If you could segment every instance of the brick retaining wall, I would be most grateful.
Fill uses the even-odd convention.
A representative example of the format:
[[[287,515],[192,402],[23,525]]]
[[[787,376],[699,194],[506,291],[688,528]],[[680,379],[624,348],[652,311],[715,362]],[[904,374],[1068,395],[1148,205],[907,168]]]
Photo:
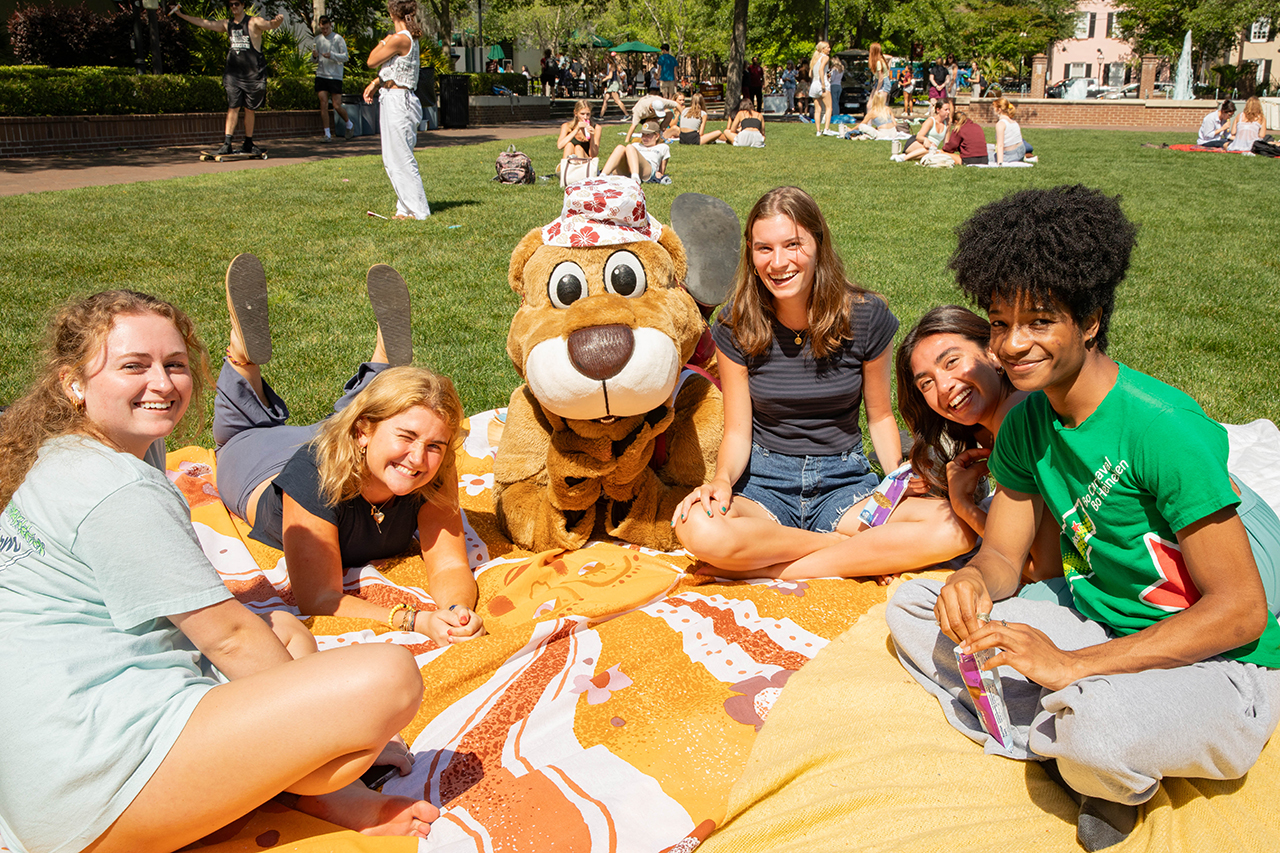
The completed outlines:
[[[1009,98],[1017,107],[1016,119],[1022,126],[1149,128],[1185,130],[1197,130],[1206,114],[1214,109],[1215,102],[1170,101],[1161,99],[1145,101],[1128,99],[1077,101],[1054,99],[1029,99]],[[971,117],[985,124],[994,123],[993,99],[970,100],[966,108]]]
[[[199,145],[212,147],[220,144],[224,138],[225,113],[189,113],[183,114],[99,116],[25,117],[0,116],[0,157],[35,156],[67,152]],[[469,109],[470,125],[492,125],[550,118],[548,98],[524,97],[514,107],[506,97],[473,97]],[[256,113],[254,139],[258,141],[321,135],[322,131],[318,110],[275,111],[267,110]],[[241,139],[243,121],[237,126],[236,139]]]
[[[63,152],[194,145],[216,146],[223,141],[226,113],[187,113],[187,114],[43,117],[0,117],[0,157],[54,154]],[[318,110],[294,111],[261,111],[256,114],[254,139],[260,141],[280,138],[321,135]],[[236,133],[239,139],[243,126],[242,121]]]

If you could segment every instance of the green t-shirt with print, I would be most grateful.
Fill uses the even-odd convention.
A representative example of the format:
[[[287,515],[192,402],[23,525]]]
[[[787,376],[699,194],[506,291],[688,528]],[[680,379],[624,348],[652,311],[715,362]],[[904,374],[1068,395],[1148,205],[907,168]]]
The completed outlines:
[[[1222,426],[1208,417],[1189,395],[1121,364],[1116,383],[1095,411],[1075,429],[1063,426],[1042,391],[1032,394],[1010,412],[1001,427],[988,467],[1000,485],[1021,493],[1040,494],[1060,522],[1064,572],[1079,612],[1123,635],[1134,633],[1190,606],[1200,597],[1182,558],[1175,532],[1224,508],[1239,505],[1227,471],[1228,438]],[[1259,640],[1228,652],[1223,656],[1280,669],[1280,623],[1271,615]]]

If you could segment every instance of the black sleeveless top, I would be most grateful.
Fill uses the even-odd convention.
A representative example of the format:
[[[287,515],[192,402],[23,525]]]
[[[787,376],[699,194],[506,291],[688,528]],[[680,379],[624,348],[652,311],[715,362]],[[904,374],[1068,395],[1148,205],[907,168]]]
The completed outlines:
[[[245,81],[265,81],[267,68],[265,57],[262,52],[254,47],[250,35],[250,26],[251,16],[246,15],[239,24],[233,19],[227,20],[227,31],[230,42],[226,63],[225,76]]]
[[[739,130],[752,129],[759,131],[763,131],[762,120],[752,117],[742,119],[739,125]]]

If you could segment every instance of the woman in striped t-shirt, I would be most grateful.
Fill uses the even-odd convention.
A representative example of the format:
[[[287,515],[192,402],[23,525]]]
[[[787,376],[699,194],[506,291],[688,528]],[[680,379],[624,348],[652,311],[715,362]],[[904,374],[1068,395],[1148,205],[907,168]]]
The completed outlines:
[[[869,433],[885,471],[898,468],[903,453],[890,397],[891,343],[898,324],[883,298],[848,281],[825,220],[811,196],[796,187],[780,187],[760,198],[748,217],[732,302],[723,308],[712,331],[718,351],[725,410],[724,437],[713,478],[684,499],[672,520],[682,544],[721,575],[795,577],[882,575],[938,563],[933,547],[920,545],[939,527],[955,528],[955,517],[943,500],[909,500],[900,505],[892,519],[916,524],[889,524],[859,533],[859,512],[879,481],[864,454],[859,414],[865,396]]]

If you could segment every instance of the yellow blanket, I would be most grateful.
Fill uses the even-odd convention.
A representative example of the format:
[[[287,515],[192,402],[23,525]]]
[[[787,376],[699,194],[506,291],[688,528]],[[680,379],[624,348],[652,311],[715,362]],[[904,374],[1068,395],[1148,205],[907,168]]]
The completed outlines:
[[[871,581],[723,582],[688,574],[690,558],[603,541],[574,552],[519,552],[496,532],[492,498],[493,412],[471,417],[459,458],[459,493],[466,517],[469,550],[488,636],[443,650],[418,634],[391,632],[368,621],[318,617],[308,621],[323,648],[354,642],[393,642],[409,646],[421,665],[425,689],[421,710],[404,734],[417,756],[412,775],[387,783],[386,792],[426,797],[444,812],[421,849],[520,851],[662,851],[677,845],[688,851],[723,821],[728,795],[782,686],[819,651],[886,595]],[[170,477],[187,495],[204,549],[238,598],[259,613],[276,608],[297,614],[281,554],[248,539],[246,526],[228,515],[216,493],[212,451],[191,447],[169,455]],[[277,808],[257,811],[246,825],[209,849],[254,850],[305,842],[327,850],[349,849],[333,828]],[[345,590],[379,602],[415,601],[432,607],[420,556],[409,556],[346,572]],[[385,849],[405,849],[405,841],[392,841]]]
[[[919,687],[895,658],[884,617],[885,606],[878,605],[791,680],[774,708],[731,795],[726,825],[699,849],[699,853],[771,853],[852,850],[930,853],[1021,851],[1077,853],[1074,802],[1035,765],[992,756],[947,724],[936,700]],[[1166,779],[1156,796],[1142,808],[1138,826],[1114,852],[1280,851],[1280,747],[1273,739],[1245,779],[1229,782],[1189,779]]]

